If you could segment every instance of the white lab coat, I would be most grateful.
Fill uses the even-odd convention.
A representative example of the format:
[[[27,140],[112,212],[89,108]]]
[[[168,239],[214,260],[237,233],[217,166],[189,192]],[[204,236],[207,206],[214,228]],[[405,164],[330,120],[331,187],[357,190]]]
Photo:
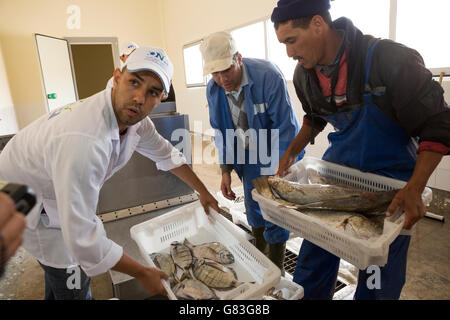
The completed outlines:
[[[114,77],[112,77],[108,80],[107,84],[106,89],[112,89],[114,85]]]
[[[96,215],[99,192],[104,182],[127,163],[135,150],[154,161],[158,169],[166,171],[180,166],[186,162],[185,157],[166,140],[158,134],[152,122],[148,117],[133,126],[129,127],[125,137],[120,141],[118,124],[111,103],[111,89],[109,88],[84,100],[56,110],[38,119],[15,135],[0,154],[0,179],[28,185],[37,192],[38,202],[34,209],[27,215],[27,226],[24,236],[24,248],[43,264],[57,268],[67,268],[79,264],[89,276],[99,275],[112,268],[122,258],[123,248],[107,238],[102,222]],[[41,215],[42,205],[48,215]]]

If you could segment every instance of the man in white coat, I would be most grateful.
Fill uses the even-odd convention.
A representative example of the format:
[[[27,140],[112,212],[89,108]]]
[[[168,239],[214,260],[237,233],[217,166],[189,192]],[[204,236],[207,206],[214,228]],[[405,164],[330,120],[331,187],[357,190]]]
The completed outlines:
[[[132,275],[152,295],[166,293],[160,279],[168,276],[162,271],[142,265],[123,252],[123,248],[107,238],[102,222],[96,215],[99,192],[104,182],[127,163],[135,150],[154,161],[158,169],[172,172],[199,193],[199,199],[207,214],[210,207],[219,211],[217,202],[187,164],[185,157],[157,132],[153,123],[147,116],[169,91],[173,70],[173,66],[163,49],[149,47],[140,47],[131,54],[122,70],[116,69],[114,73],[114,87],[100,92],[86,99],[58,109],[38,119],[15,135],[0,154],[0,179],[26,184],[36,191],[39,204],[28,214],[23,247],[39,261],[45,272],[46,299],[90,299],[90,277],[103,273],[110,269]],[[69,285],[72,274],[81,266],[81,285],[77,288]]]

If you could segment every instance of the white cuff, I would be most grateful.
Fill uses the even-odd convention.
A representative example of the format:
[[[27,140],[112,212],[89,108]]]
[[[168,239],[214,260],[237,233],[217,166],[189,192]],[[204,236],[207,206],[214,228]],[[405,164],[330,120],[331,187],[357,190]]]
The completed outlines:
[[[95,276],[106,272],[115,266],[123,256],[123,248],[111,240],[112,245],[108,253],[101,262],[87,269],[81,266],[85,272],[89,277]]]

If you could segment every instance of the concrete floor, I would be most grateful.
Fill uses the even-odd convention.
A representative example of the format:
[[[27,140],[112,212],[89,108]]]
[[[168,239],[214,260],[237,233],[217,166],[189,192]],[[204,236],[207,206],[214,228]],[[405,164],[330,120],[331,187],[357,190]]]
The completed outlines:
[[[408,254],[407,279],[401,295],[401,299],[418,299],[422,300],[437,299],[450,300],[450,227],[449,222],[443,223],[425,218],[417,224],[415,233],[412,238]],[[0,282],[0,300],[41,300],[44,295],[44,285],[43,272],[39,264],[21,247],[9,262],[5,273]],[[220,170],[218,165],[194,164],[193,169],[214,196],[220,188]],[[113,294],[110,276],[106,273],[92,278],[91,288],[94,299],[100,300],[113,298]],[[241,185],[237,176],[233,171],[232,182],[232,188]],[[448,222],[450,219],[450,213],[448,209],[447,212],[441,213]]]

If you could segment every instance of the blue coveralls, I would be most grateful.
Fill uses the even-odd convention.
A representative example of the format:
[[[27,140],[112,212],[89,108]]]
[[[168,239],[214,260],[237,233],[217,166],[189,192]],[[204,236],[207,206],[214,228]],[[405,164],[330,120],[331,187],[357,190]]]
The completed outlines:
[[[372,101],[372,94],[384,94],[368,92],[364,96],[364,105],[357,110],[321,117],[334,126],[335,132],[329,134],[328,138],[331,144],[323,156],[323,160],[358,169],[364,171],[406,181],[411,178],[415,165],[417,156],[414,142],[401,127],[385,115]],[[339,266],[340,259],[334,255],[304,239],[298,258],[293,281],[305,287],[304,299],[329,299],[333,297]],[[369,289],[366,284],[369,277],[373,276],[373,271],[360,270],[354,299],[398,299],[405,281],[406,271],[407,253],[410,241],[410,236],[399,235],[390,246],[387,264],[381,268],[381,282],[380,289]],[[370,46],[367,56],[365,71],[365,87],[369,88],[369,78],[372,54],[378,40]]]
[[[267,243],[274,244],[287,241],[289,237],[289,231],[264,220],[257,202],[252,199],[251,192],[254,187],[251,181],[265,174],[273,174],[273,170],[291,142],[299,131],[298,121],[291,106],[285,80],[280,70],[273,64],[268,61],[259,59],[243,58],[243,67],[247,70],[248,80],[248,85],[244,86],[245,102],[249,128],[256,131],[256,141],[250,140],[250,150],[245,150],[245,157],[238,157],[235,137],[227,136],[227,132],[234,134],[234,128],[225,91],[213,79],[209,82],[207,90],[207,97],[209,108],[211,126],[216,130],[215,142],[219,152],[220,163],[233,164],[236,172],[243,183],[247,220],[250,226],[254,228],[266,227],[264,237]],[[270,163],[266,163],[264,156],[260,157],[259,153],[263,150],[262,145],[266,145],[271,159]],[[279,129],[279,141],[271,130]],[[260,171],[262,170],[272,168],[272,173]],[[303,151],[297,159],[303,158]],[[248,161],[256,157],[257,161]]]

